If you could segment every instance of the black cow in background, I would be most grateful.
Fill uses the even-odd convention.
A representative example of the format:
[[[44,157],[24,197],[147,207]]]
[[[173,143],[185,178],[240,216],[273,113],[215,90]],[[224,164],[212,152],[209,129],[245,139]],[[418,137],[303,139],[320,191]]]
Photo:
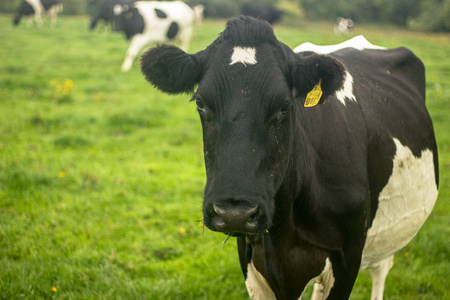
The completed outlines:
[[[247,3],[243,5],[242,10],[242,14],[245,15],[265,20],[271,24],[278,22],[281,18],[284,12],[273,7],[259,4],[255,3]]]
[[[43,25],[42,18],[42,14],[46,14],[49,15],[52,27],[56,25],[57,14],[62,12],[63,8],[62,4],[60,0],[23,0],[13,16],[13,23],[16,27],[20,22],[22,16],[30,16],[34,15],[34,19],[36,23],[39,27]],[[30,26],[32,21],[32,17],[27,24]]]
[[[90,29],[93,30],[97,25],[98,21],[102,20],[106,23],[110,23],[112,24],[114,16],[113,9],[114,5],[130,5],[135,1],[133,0],[104,0],[97,10],[96,14],[91,17],[90,25]]]

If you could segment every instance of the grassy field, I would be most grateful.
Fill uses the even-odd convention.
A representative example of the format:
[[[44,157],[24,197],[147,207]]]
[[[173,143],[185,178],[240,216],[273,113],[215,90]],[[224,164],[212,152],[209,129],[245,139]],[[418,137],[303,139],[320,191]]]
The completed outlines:
[[[233,239],[222,245],[224,235],[203,230],[199,221],[201,217],[202,190],[205,182],[200,124],[195,107],[186,96],[167,96],[153,89],[143,78],[136,62],[129,73],[119,72],[128,45],[122,35],[108,30],[88,31],[88,17],[61,17],[56,28],[50,28],[47,21],[43,28],[20,26],[13,29],[10,15],[0,15],[0,299],[248,299]],[[449,249],[450,245],[450,35],[407,32],[395,28],[357,27],[355,34],[363,34],[373,43],[388,47],[407,46],[423,59],[427,69],[427,104],[433,119],[439,147],[441,178],[439,199],[430,218],[414,240],[395,257],[395,264],[388,277],[384,299],[445,299],[449,297],[450,281]],[[274,28],[278,38],[293,48],[305,40],[320,44],[341,42],[346,38],[333,35],[331,24],[311,23],[291,27],[280,25]],[[190,52],[201,50],[214,40],[224,27],[224,22],[208,21],[198,29]],[[358,278],[351,299],[369,299],[370,287],[369,272],[363,271]]]

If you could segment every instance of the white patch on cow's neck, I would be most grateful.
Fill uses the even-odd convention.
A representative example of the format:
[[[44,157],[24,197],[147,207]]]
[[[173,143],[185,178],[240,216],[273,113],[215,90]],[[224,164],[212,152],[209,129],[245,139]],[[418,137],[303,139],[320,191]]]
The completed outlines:
[[[245,47],[235,46],[233,50],[233,55],[232,53],[230,65],[232,65],[236,63],[241,63],[245,65],[243,66],[247,66],[247,64],[255,64],[257,63],[256,56],[256,49],[252,47]]]
[[[438,191],[435,179],[435,174],[433,153],[430,149],[423,150],[420,157],[415,157],[410,149],[402,144],[398,139],[394,138],[394,142],[396,146],[396,154],[393,161],[393,170],[388,182],[379,195],[379,199],[378,208],[372,226],[368,231],[361,264],[361,269],[374,267],[379,262],[391,256],[396,252],[404,247],[413,238],[429,216],[437,199]]]
[[[345,106],[346,104],[345,99],[356,102],[356,99],[353,93],[353,78],[349,72],[346,72],[344,82],[342,89],[336,92],[336,96],[339,101]]]
[[[250,299],[255,300],[259,299],[276,300],[275,295],[270,286],[266,280],[263,276],[255,267],[252,260],[247,266],[247,277],[245,282],[248,292]]]

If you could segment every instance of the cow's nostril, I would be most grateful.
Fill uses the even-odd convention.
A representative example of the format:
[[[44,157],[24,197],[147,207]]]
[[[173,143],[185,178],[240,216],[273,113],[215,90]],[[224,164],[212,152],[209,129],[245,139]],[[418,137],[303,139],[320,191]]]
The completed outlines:
[[[225,208],[215,204],[213,204],[211,215],[211,219],[213,224],[218,231],[227,232],[236,232],[251,233],[255,232],[261,215],[261,211],[258,206],[252,207],[245,206],[241,205],[237,205],[230,207]]]

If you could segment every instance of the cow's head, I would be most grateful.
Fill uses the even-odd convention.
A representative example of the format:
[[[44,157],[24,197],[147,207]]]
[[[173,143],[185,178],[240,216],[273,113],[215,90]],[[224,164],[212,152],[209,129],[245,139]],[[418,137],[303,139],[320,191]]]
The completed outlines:
[[[16,26],[20,23],[21,17],[23,15],[19,14],[21,13],[15,12],[13,16],[13,24]]]
[[[197,85],[192,101],[196,103],[203,129],[204,153],[207,178],[203,205],[204,223],[211,230],[234,234],[251,234],[268,230],[272,226],[274,216],[277,209],[276,196],[288,180],[296,146],[299,142],[294,138],[301,129],[296,127],[296,119],[303,109],[304,98],[320,80],[323,93],[321,102],[341,87],[345,70],[340,62],[331,57],[312,53],[298,55],[277,40],[270,25],[266,22],[249,17],[242,17],[228,21],[226,30],[206,49],[195,54],[188,54],[174,46],[160,46],[149,50],[142,56],[141,67],[146,79],[162,91],[172,94],[193,92]]]
[[[130,20],[132,19],[134,14],[136,14],[137,10],[135,7],[130,6],[127,4],[117,4],[113,6],[113,30],[116,31],[121,31],[125,30],[126,24]]]

